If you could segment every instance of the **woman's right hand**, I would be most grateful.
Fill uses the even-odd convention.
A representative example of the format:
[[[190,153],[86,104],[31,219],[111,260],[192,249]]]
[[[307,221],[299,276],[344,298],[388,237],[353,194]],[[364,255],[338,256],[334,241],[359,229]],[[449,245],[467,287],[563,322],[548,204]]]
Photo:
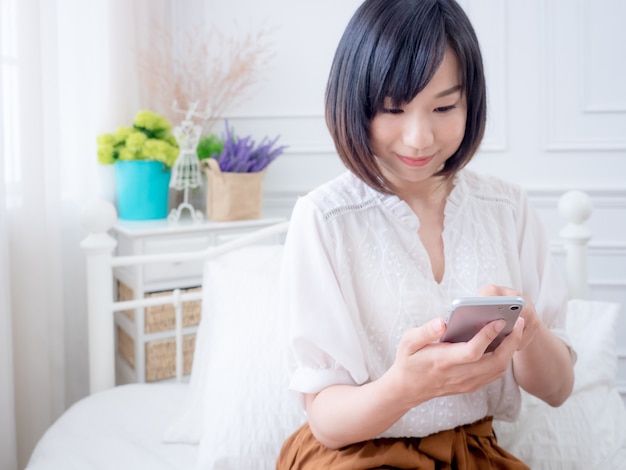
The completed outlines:
[[[524,325],[524,321],[520,316],[513,330],[494,352],[485,353],[486,349],[504,326],[504,320],[494,321],[485,326],[469,342],[453,343],[438,343],[445,331],[445,322],[439,318],[407,331],[403,336],[398,347],[394,364],[385,375],[394,385],[396,398],[403,401],[408,409],[436,397],[473,392],[501,377],[510,365],[513,355],[521,342]]]
[[[304,398],[308,421],[316,438],[327,447],[337,449],[349,444],[373,438],[381,434],[413,407],[436,397],[474,391],[500,377],[507,369],[520,342],[523,328],[523,320],[519,319],[513,331],[493,352],[483,353],[498,333],[498,322],[489,323],[468,343],[438,343],[446,329],[443,320],[438,319],[408,331],[403,335],[393,364],[385,374],[377,380],[360,385],[332,385],[314,394],[305,394]]]

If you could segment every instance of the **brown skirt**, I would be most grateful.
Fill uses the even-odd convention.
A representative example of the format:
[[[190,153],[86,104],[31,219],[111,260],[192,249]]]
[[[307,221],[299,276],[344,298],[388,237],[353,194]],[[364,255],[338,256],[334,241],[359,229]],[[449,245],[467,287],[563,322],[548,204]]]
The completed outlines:
[[[276,470],[319,470],[323,469],[342,470],[386,469],[445,470],[475,470],[494,469],[529,470],[529,467],[497,445],[497,440],[492,427],[492,418],[488,417],[475,423],[440,432],[423,438],[380,438],[354,444],[335,450],[327,448],[317,441],[306,423],[285,441],[277,462]]]

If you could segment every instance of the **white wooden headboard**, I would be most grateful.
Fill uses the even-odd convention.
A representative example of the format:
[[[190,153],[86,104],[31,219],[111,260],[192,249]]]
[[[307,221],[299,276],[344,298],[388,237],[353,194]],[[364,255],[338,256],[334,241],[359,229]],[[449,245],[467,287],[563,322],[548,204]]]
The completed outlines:
[[[117,241],[108,233],[117,220],[116,210],[110,202],[96,199],[86,205],[80,218],[89,235],[80,243],[86,257],[90,393],[115,387],[115,343],[113,314],[117,311],[167,304],[174,304],[176,323],[176,377],[181,381],[183,368],[182,333],[182,303],[200,299],[201,293],[181,293],[178,288],[171,295],[126,301],[114,301],[114,279],[113,270],[117,267],[160,263],[205,260],[246,245],[253,244],[285,232],[288,227],[288,221],[255,232],[217,246],[213,246],[201,251],[152,255],[126,256],[113,256]],[[592,207],[590,196],[580,191],[571,191],[564,194],[559,200],[559,210],[566,223],[560,233],[566,256],[566,273],[570,296],[574,298],[586,299],[588,295],[587,262],[587,245],[592,235],[585,224],[591,213]]]

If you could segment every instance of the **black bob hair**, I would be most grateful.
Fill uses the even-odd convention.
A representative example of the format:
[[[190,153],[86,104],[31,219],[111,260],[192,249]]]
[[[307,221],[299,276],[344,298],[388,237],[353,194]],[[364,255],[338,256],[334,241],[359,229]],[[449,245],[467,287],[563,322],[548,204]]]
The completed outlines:
[[[447,46],[456,54],[461,74],[462,90],[467,100],[467,117],[464,137],[459,147],[437,174],[449,178],[470,161],[478,148],[483,137],[486,123],[486,87],[481,52],[475,32],[465,12],[454,0],[366,0],[357,10],[350,21],[339,43],[332,65],[327,86],[325,107],[326,121],[339,155],[346,167],[367,184],[384,193],[394,193],[394,187],[383,176],[372,153],[369,140],[370,124],[376,113],[382,110],[385,98],[390,98],[394,104],[408,103],[429,83],[441,63]]]

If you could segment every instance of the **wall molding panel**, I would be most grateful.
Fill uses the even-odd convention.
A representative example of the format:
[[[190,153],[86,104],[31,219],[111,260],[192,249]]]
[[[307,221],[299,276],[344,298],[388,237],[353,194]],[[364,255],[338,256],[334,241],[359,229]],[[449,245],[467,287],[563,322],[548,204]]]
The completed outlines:
[[[620,61],[614,59],[615,50],[606,44],[626,44],[626,33],[623,27],[623,21],[626,16],[626,6],[613,0],[582,0],[580,7],[582,59],[581,73],[582,81],[583,111],[587,113],[626,113],[626,90],[622,85],[623,81],[620,75]]]
[[[617,80],[613,76],[624,76],[626,72],[625,62],[614,59],[615,50],[609,54],[607,44],[626,44],[626,33],[624,28],[607,28],[605,23],[618,13],[615,8],[626,11],[626,7],[616,2],[608,2],[606,11],[598,3],[607,3],[607,0],[594,1],[586,0],[555,0],[542,2],[545,84],[544,98],[548,104],[545,116],[545,149],[549,152],[576,151],[616,152],[626,150],[626,136],[623,131],[626,127],[626,99],[618,94],[624,92],[624,86],[614,89],[607,85],[607,80]],[[614,69],[608,76],[606,68]]]

